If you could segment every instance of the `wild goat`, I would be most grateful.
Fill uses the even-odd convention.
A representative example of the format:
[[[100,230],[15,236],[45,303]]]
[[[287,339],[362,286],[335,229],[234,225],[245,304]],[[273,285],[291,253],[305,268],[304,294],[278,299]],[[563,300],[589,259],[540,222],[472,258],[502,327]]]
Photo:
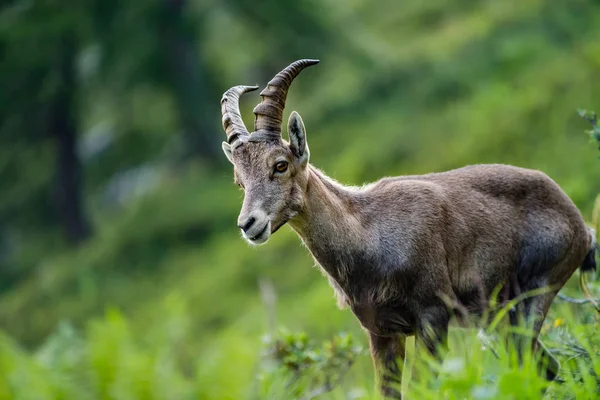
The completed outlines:
[[[282,138],[281,127],[287,92],[292,81],[305,67],[316,64],[318,60],[298,60],[279,72],[261,93],[262,101],[255,109],[254,132],[250,134],[242,121],[238,104],[241,94],[259,88],[255,86],[236,86],[226,91],[221,101],[224,128],[228,140],[222,144],[225,155],[234,166],[235,182],[246,192],[237,223],[245,239],[253,245],[265,243],[286,222],[295,230],[329,279],[341,306],[349,306],[367,332],[380,388],[385,395],[399,399],[406,337],[415,334],[418,348],[425,348],[435,356],[437,346],[445,342],[452,310],[449,304],[459,304],[471,314],[481,314],[498,287],[503,287],[498,296],[500,301],[507,301],[524,292],[547,287],[549,291],[523,300],[521,312],[512,312],[510,322],[516,324],[520,316],[529,321],[533,334],[528,345],[542,353],[540,369],[550,381],[555,378],[559,365],[538,340],[538,335],[552,299],[578,267],[585,271],[595,269],[594,234],[586,225],[578,209],[558,185],[542,172],[505,165],[474,165],[446,172],[415,176],[389,177],[360,188],[343,186],[309,164],[309,154],[304,123],[296,112],[291,113],[288,123],[289,143]]]

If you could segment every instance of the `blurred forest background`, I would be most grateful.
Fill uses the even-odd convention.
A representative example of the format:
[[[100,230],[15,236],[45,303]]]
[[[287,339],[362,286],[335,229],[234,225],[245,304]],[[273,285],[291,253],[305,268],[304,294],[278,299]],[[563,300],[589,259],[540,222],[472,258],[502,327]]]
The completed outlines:
[[[220,97],[229,87],[240,84],[265,84],[276,72],[298,58],[319,58],[322,63],[300,75],[290,90],[286,114],[297,109],[306,123],[313,164],[346,184],[360,184],[387,175],[413,174],[445,170],[475,163],[505,163],[542,170],[558,182],[591,222],[596,195],[600,192],[600,164],[597,151],[581,132],[587,127],[575,113],[578,108],[600,109],[600,3],[590,0],[427,0],[383,1],[343,0],[200,0],[82,0],[78,2],[7,0],[0,7],[0,339],[0,399],[240,399],[257,397],[263,335],[279,324],[321,340],[341,331],[353,333],[358,346],[367,344],[351,312],[337,310],[331,290],[290,228],[280,230],[265,247],[251,248],[242,241],[235,223],[243,196],[232,183],[232,170],[221,151]],[[361,353],[352,373],[359,377],[348,385],[371,391],[370,358]],[[271,282],[277,296],[273,311],[265,306],[257,282]],[[246,122],[251,127],[252,109],[261,97],[251,93],[241,100]],[[590,314],[574,316],[573,323],[590,322]]]

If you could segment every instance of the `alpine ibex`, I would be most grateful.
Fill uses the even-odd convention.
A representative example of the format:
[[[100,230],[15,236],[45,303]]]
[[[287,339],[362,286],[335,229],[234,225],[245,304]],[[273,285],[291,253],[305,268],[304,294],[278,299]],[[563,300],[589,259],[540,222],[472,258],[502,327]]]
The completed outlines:
[[[552,381],[556,375],[559,365],[543,347],[537,338],[548,309],[556,294],[578,267],[583,271],[595,269],[594,234],[586,225],[578,209],[558,185],[542,172],[505,165],[474,165],[446,172],[414,176],[388,177],[362,187],[347,187],[331,179],[310,164],[305,127],[299,115],[292,111],[288,123],[289,143],[282,138],[281,127],[287,92],[292,81],[305,67],[316,64],[318,60],[298,60],[279,72],[261,93],[262,101],[255,109],[254,133],[249,133],[242,120],[239,109],[239,97],[257,86],[236,86],[226,91],[221,101],[224,129],[228,138],[222,149],[234,168],[235,182],[244,190],[245,196],[237,224],[246,240],[255,245],[264,243],[286,222],[295,230],[321,267],[334,289],[340,306],[349,306],[367,332],[380,387],[385,395],[399,398],[406,336],[416,335],[417,345],[436,355],[436,348],[445,341],[452,311],[448,302],[460,304],[471,314],[483,313],[486,301],[503,286],[498,295],[502,301],[513,299],[520,293],[547,287],[549,291],[522,301],[522,312],[509,318],[514,325],[520,315],[532,324],[533,339],[528,345],[542,352],[545,376]]]

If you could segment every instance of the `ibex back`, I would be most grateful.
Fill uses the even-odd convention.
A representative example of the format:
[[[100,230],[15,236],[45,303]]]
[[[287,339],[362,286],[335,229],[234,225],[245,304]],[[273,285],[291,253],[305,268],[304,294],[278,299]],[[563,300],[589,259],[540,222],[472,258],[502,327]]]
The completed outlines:
[[[235,182],[245,190],[245,196],[237,224],[250,244],[263,244],[286,222],[297,232],[327,276],[336,293],[340,306],[349,306],[369,335],[372,354],[381,390],[387,396],[399,398],[406,337],[415,334],[418,346],[436,355],[437,346],[445,342],[454,304],[469,313],[480,314],[500,286],[499,300],[508,301],[523,292],[548,287],[545,293],[523,300],[521,312],[511,312],[511,323],[516,324],[521,316],[530,324],[533,335],[528,342],[534,351],[541,349],[544,375],[550,380],[556,376],[558,364],[536,339],[554,296],[579,266],[586,271],[594,268],[594,237],[574,204],[555,182],[541,172],[504,165],[474,165],[442,173],[386,178],[363,187],[344,187],[309,164],[309,152],[304,124],[296,112],[291,113],[288,124],[289,143],[281,137],[282,116],[288,87],[303,68],[315,64],[317,60],[301,60],[293,63],[275,76],[261,93],[263,100],[254,110],[256,117],[253,134],[247,131],[241,119],[238,103],[240,95],[258,87],[236,86],[227,91],[222,98],[223,126],[228,137],[222,148],[234,168]]]

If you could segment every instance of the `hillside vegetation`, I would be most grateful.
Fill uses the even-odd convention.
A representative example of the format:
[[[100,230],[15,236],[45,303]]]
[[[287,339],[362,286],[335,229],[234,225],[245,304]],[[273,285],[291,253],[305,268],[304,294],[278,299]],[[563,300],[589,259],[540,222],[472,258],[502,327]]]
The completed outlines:
[[[181,149],[192,148],[181,121],[196,114],[213,136],[201,145],[221,149],[219,95],[233,85],[258,83],[263,87],[271,76],[296,58],[319,58],[322,63],[303,72],[291,87],[284,119],[294,109],[301,114],[306,125],[312,163],[343,183],[358,185],[386,176],[440,171],[477,163],[505,163],[544,171],[568,193],[591,224],[600,184],[599,152],[582,132],[589,127],[576,115],[578,107],[600,110],[600,5],[591,0],[525,1],[457,1],[443,0],[390,2],[346,1],[250,2],[241,0],[188,2],[185,28],[194,30],[194,43],[210,85],[194,108],[180,98],[164,71],[155,66],[154,6],[147,0],[129,6],[89,1],[73,12],[80,36],[76,117],[80,124],[79,152],[82,156],[83,200],[92,229],[81,242],[74,245],[64,238],[48,203],[53,180],[55,144],[37,130],[45,126],[28,112],[32,103],[45,101],[56,82],[33,87],[34,69],[52,60],[51,51],[40,51],[69,24],[66,11],[18,0],[0,10],[0,54],[4,55],[0,98],[0,188],[0,250],[0,331],[0,399],[249,399],[306,397],[323,383],[298,383],[294,393],[289,385],[289,360],[266,365],[264,334],[276,335],[276,326],[309,335],[281,334],[302,358],[315,340],[316,362],[293,379],[313,379],[324,365],[335,373],[345,366],[326,364],[350,355],[352,368],[335,382],[335,390],[318,398],[369,398],[374,395],[366,338],[350,312],[337,310],[333,292],[294,233],[285,226],[264,246],[252,248],[241,239],[235,224],[243,196],[234,184],[230,165],[204,148],[194,156],[181,155]],[[522,370],[506,361],[512,352],[496,344],[496,351],[507,356],[499,360],[483,347],[475,329],[452,337],[453,350],[439,380],[410,388],[411,398],[537,399],[543,384],[529,363]],[[589,304],[575,305],[555,301],[542,336],[561,358],[566,384],[550,391],[557,398],[595,398],[600,370],[598,318]],[[253,93],[241,98],[246,125],[251,127],[252,109],[261,97]],[[265,301],[258,282],[271,283],[277,299]],[[563,292],[571,297],[583,297],[573,281]],[[340,354],[318,343],[332,338]],[[591,291],[599,297],[598,285],[590,281]]]

